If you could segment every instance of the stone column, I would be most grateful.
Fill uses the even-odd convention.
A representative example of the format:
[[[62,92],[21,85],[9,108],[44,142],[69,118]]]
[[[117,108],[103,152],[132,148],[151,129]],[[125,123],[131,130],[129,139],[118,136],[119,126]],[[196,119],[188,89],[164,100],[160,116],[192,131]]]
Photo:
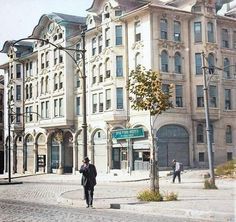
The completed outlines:
[[[38,173],[38,160],[37,162],[38,154],[38,144],[36,143],[34,143],[34,150],[33,148],[34,154],[34,165],[33,172],[35,175],[37,171]]]
[[[76,172],[77,170],[78,172],[78,147],[77,142],[73,142],[73,173],[75,176]]]
[[[63,141],[63,134],[62,130],[58,130],[56,133],[55,138],[56,140],[59,144],[59,168],[57,170],[57,174],[63,174],[64,172],[64,144],[62,143]]]
[[[59,167],[57,171],[57,174],[63,174],[64,172],[64,147],[62,143],[63,142],[59,142]]]

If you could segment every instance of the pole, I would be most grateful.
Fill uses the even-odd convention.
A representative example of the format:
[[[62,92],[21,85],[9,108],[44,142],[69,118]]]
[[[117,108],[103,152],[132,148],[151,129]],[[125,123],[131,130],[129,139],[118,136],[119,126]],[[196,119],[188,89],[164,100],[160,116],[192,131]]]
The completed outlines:
[[[82,53],[83,68],[82,79],[82,84],[83,88],[82,95],[82,101],[83,107],[82,105],[83,117],[82,127],[83,143],[83,157],[86,157],[87,155],[87,122],[86,115],[87,117],[86,102],[86,81],[85,64],[85,51],[86,53],[85,46],[85,34],[84,29],[81,33],[82,41],[82,48],[83,46]]]
[[[10,105],[10,101],[8,101],[8,182],[11,183],[11,148],[10,150],[11,144],[10,134],[11,122],[11,116]],[[9,99],[9,96],[8,97]]]
[[[206,73],[205,60],[204,56],[204,52],[202,52],[202,61],[203,65],[202,69],[203,71],[204,89],[203,87],[204,93],[204,102],[205,112],[206,124],[207,142],[208,158],[209,162],[209,166],[211,181],[212,184],[215,184],[214,168],[212,150],[212,143],[210,133],[211,135],[210,128],[209,110],[208,92],[208,89]]]

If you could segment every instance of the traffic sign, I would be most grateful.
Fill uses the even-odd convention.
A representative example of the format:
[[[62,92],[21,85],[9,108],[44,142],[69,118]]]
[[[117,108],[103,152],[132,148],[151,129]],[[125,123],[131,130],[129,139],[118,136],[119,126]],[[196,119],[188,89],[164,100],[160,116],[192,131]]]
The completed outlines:
[[[144,132],[143,128],[134,128],[132,129],[126,129],[116,130],[112,131],[112,138],[115,139],[119,140],[120,139],[125,139],[140,138],[144,137]]]

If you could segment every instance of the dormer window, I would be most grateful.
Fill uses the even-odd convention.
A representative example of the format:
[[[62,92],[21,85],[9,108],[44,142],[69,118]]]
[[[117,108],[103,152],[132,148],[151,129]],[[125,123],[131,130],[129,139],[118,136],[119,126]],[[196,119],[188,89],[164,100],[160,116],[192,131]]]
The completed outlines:
[[[89,21],[89,24],[92,24],[93,20],[91,18]]]
[[[61,39],[62,37],[62,33],[59,33],[58,38]]]
[[[122,14],[122,10],[115,10],[115,16],[121,16]]]
[[[104,19],[106,19],[110,17],[110,13],[108,12],[104,14]]]

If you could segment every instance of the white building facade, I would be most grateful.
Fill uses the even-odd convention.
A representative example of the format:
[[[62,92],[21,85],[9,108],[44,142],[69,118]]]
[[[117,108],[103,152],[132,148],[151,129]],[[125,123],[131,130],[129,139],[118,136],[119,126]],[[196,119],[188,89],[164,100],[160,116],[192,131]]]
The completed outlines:
[[[70,55],[77,59],[77,65],[66,52],[55,47],[51,44],[47,44],[47,40],[54,45],[81,50],[81,31],[86,23],[86,67],[87,85],[86,89],[88,133],[88,155],[97,167],[99,172],[108,172],[114,168],[127,171],[148,170],[152,149],[149,112],[131,110],[127,85],[129,72],[139,64],[161,73],[163,81],[163,89],[167,90],[169,84],[175,84],[172,100],[174,107],[156,118],[154,122],[155,142],[157,142],[159,166],[165,168],[170,166],[172,159],[177,159],[189,167],[208,167],[203,90],[202,53],[212,76],[208,84],[212,139],[215,164],[219,164],[234,158],[236,154],[236,23],[235,5],[231,4],[223,15],[216,15],[215,1],[170,1],[94,0],[86,18],[55,13],[42,16],[30,37],[46,40],[32,43],[18,42],[16,54],[12,49],[10,41],[6,42],[1,52],[8,53],[10,62],[1,66],[5,71],[5,94],[9,100],[14,119],[11,124],[13,172],[38,172],[77,173],[83,157],[82,134],[82,98],[83,94],[81,80],[82,61],[80,56],[70,51]],[[142,127],[144,134],[139,138],[121,139],[115,140],[111,134],[116,130],[133,129]],[[7,150],[8,133],[5,132],[5,141]],[[5,157],[7,163],[7,153]]]

